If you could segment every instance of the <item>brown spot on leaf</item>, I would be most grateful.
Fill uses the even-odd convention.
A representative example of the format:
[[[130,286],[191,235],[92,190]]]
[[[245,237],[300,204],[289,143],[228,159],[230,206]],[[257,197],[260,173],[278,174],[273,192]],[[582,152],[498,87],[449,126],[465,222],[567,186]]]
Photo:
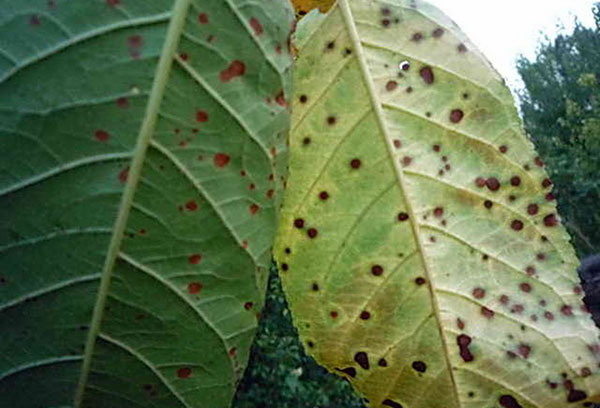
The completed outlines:
[[[573,316],[573,311],[571,306],[567,305],[563,305],[561,308],[561,312],[564,316],[571,317]]]
[[[396,81],[392,80],[391,80],[387,82],[386,86],[386,90],[390,92],[395,90],[397,88],[398,84]]]
[[[425,373],[427,369],[427,364],[421,361],[414,361],[412,364],[412,368],[416,371],[420,373]]]
[[[356,377],[356,369],[352,367],[348,367],[349,368],[339,369],[341,368],[336,368],[334,369],[345,374],[353,378]]]
[[[513,396],[509,395],[502,395],[499,399],[499,404],[504,408],[522,408],[522,407]]]
[[[352,169],[359,169],[361,166],[361,160],[356,158],[350,161],[350,165]]]
[[[435,77],[432,68],[429,66],[425,66],[427,67],[423,67],[420,71],[420,75],[424,82],[429,85],[434,83],[435,79]]]
[[[450,116],[450,121],[455,124],[461,122],[464,116],[464,112],[462,110],[458,109],[455,109],[451,111]]]
[[[555,214],[549,214],[551,215],[547,215],[544,219],[544,225],[547,227],[554,227],[558,225],[558,220]]]
[[[380,276],[383,274],[384,270],[384,269],[382,266],[378,265],[374,265],[373,267],[372,265],[371,271],[374,276]]]
[[[524,282],[519,285],[521,291],[525,292],[526,293],[530,293],[532,289],[531,285],[528,283]]]
[[[539,210],[539,206],[536,204],[529,204],[527,208],[528,214],[533,216],[534,215],[538,214]]]
[[[471,344],[472,340],[468,335],[462,334],[457,337],[457,345],[459,346],[460,354],[461,358],[466,362],[472,362],[474,359],[474,357],[469,349],[469,345]]]
[[[587,399],[587,393],[581,390],[571,389],[567,397],[567,401],[570,403],[578,402]]]
[[[495,314],[496,313],[492,310],[486,307],[482,307],[481,310],[481,314],[485,317],[489,319],[493,318]]]
[[[491,192],[492,191],[497,191],[500,189],[501,185],[498,179],[494,177],[491,177],[486,180],[485,179],[485,184]]]
[[[389,399],[387,399],[383,401],[382,404],[391,408],[403,408],[403,406],[401,404]]]
[[[359,352],[355,354],[354,359],[357,364],[359,364],[359,366],[365,370],[369,370],[369,362],[367,353],[363,352]]]
[[[472,294],[476,299],[483,299],[485,296],[486,292],[483,288],[479,287],[473,289]]]
[[[524,227],[524,225],[522,221],[518,220],[513,220],[511,224],[511,228],[516,231],[521,231]]]

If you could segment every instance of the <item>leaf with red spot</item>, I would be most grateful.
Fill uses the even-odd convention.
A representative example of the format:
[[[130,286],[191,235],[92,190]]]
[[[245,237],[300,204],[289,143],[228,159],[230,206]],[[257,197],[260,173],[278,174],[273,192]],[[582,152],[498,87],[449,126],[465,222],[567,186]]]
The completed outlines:
[[[265,103],[265,98],[291,94],[291,55],[275,50],[278,45],[286,46],[295,19],[293,9],[286,1],[191,0],[2,1],[0,32],[0,141],[0,333],[0,407],[228,407],[246,363],[263,301],[284,177],[290,112],[286,106]]]
[[[290,172],[275,253],[294,319],[308,352],[331,371],[344,376],[376,407],[433,408],[495,407],[558,408],[600,397],[599,332],[583,309],[575,270],[578,263],[553,201],[546,200],[553,186],[522,127],[509,90],[481,53],[449,19],[433,7],[419,0],[340,0],[326,16],[313,12],[301,20],[296,37],[298,52],[294,77]],[[547,382],[570,385],[550,389]]]

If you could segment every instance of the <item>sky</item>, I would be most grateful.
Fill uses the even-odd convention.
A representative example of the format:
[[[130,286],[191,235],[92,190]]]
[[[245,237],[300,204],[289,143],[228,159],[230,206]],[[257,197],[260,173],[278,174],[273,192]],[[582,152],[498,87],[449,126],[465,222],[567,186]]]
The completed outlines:
[[[592,10],[593,4],[600,0],[505,0],[501,1],[483,0],[429,0],[453,19],[483,52],[496,68],[507,80],[512,90],[523,87],[514,64],[520,54],[533,59],[539,41],[545,34],[553,38],[561,31],[556,26],[559,24],[565,27],[566,33],[572,29],[575,16],[586,26],[594,26]]]

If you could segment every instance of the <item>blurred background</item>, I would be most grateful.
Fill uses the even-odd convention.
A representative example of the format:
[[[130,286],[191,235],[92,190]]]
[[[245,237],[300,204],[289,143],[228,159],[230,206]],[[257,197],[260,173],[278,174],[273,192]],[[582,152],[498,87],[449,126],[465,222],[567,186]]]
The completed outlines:
[[[528,132],[546,164],[554,183],[561,215],[580,257],[600,252],[600,181],[600,2],[581,0],[506,0],[502,2],[467,0],[435,0],[431,1],[454,19],[487,56],[504,77],[514,94]],[[233,406],[237,408],[265,408],[275,405],[279,408],[359,408],[364,406],[344,380],[327,372],[306,355],[294,329],[277,274],[274,268],[270,275],[268,298],[250,360]]]

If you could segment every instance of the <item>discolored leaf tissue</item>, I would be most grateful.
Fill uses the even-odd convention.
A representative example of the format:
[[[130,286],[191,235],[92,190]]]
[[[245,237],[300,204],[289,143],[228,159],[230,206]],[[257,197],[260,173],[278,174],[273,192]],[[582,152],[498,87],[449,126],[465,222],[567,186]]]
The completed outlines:
[[[302,20],[297,31],[298,58],[294,78],[290,171],[275,254],[295,321],[308,352],[331,371],[345,377],[375,408],[548,408],[583,407],[600,397],[600,335],[582,301],[582,291],[576,273],[578,262],[557,212],[551,182],[524,131],[509,91],[498,74],[452,21],[427,3],[417,0],[339,0],[326,16],[313,11]]]

